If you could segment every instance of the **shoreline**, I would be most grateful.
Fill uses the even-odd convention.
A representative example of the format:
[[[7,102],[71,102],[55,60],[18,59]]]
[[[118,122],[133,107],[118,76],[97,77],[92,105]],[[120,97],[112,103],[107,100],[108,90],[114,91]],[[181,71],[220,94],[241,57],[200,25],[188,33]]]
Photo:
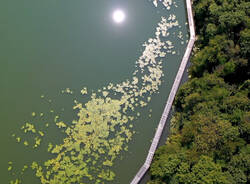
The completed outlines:
[[[185,71],[194,45],[195,39],[195,32],[193,15],[192,11],[191,0],[186,0],[186,5],[188,20],[190,36],[183,58],[175,78],[175,80],[172,86],[170,94],[169,94],[167,102],[163,112],[159,123],[154,137],[147,156],[146,160],[133,179],[130,184],[138,184],[144,176],[148,170],[152,162],[154,154],[158,146],[161,139],[162,134],[165,127],[166,122],[169,117],[174,99],[182,80],[183,75]]]

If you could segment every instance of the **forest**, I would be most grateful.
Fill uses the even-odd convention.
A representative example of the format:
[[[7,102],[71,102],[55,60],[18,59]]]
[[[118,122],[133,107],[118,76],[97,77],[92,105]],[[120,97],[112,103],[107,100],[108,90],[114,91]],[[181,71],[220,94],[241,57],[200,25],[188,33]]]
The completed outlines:
[[[195,21],[197,39],[195,43],[195,47],[191,59],[191,66],[188,70],[190,78],[187,82],[180,87],[173,106],[175,112],[171,120],[170,127],[171,132],[165,145],[159,147],[156,153],[150,169],[150,175],[151,179],[147,184],[239,184],[250,183],[250,98],[250,69],[248,60],[250,56],[250,2],[247,0],[193,0],[193,10]]]

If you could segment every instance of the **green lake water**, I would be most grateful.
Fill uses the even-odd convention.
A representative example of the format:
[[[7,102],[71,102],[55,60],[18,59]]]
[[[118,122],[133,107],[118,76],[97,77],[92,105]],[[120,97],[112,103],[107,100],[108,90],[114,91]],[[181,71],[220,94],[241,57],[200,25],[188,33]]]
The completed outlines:
[[[6,184],[12,179],[19,178],[23,165],[30,165],[34,160],[40,164],[54,156],[47,151],[48,143],[61,144],[66,134],[55,126],[54,118],[58,115],[60,120],[68,124],[77,118],[77,110],[73,110],[74,100],[84,104],[90,100],[89,96],[110,83],[117,84],[132,78],[136,62],[144,50],[143,43],[154,36],[156,26],[161,20],[161,16],[167,17],[171,14],[175,14],[180,26],[170,29],[168,39],[173,42],[175,54],[168,54],[162,59],[164,76],[157,92],[150,95],[151,99],[147,106],[135,108],[135,114],[139,112],[141,116],[135,116],[135,120],[132,121],[134,134],[128,144],[128,151],[122,150],[115,160],[111,169],[116,175],[114,181],[104,183],[128,184],[143,163],[145,159],[173,82],[185,50],[188,31],[186,21],[185,1],[181,0],[174,1],[169,11],[160,6],[155,8],[151,0],[76,0],[72,1],[66,0],[18,0],[0,0],[0,6],[0,121],[1,125],[0,134],[1,147],[0,168],[1,183]],[[34,138],[31,134],[26,134],[20,129],[25,122],[30,122],[45,133],[38,149],[31,146],[24,146],[23,141],[26,140],[31,143]],[[39,179],[34,176],[34,172],[29,169],[22,176],[23,184],[40,184]],[[115,9],[123,9],[127,17],[123,23],[118,24],[113,21],[112,14]],[[87,87],[89,95],[83,96],[79,93],[83,87]],[[67,87],[72,90],[73,94],[62,93]],[[8,171],[8,161],[13,162],[11,172]],[[183,35],[183,39],[177,38],[180,31]],[[21,142],[17,144],[16,137],[21,137]],[[45,128],[44,123],[49,123],[49,127]],[[32,117],[32,112],[36,113],[36,117]],[[40,113],[44,114],[41,118]]]

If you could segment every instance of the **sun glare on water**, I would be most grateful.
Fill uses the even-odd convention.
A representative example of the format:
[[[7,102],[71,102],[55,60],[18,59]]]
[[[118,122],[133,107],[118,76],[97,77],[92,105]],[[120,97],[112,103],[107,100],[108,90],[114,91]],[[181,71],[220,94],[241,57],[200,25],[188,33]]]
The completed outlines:
[[[124,11],[120,10],[115,10],[113,13],[113,21],[116,23],[120,23],[124,22],[124,21],[126,17]]]

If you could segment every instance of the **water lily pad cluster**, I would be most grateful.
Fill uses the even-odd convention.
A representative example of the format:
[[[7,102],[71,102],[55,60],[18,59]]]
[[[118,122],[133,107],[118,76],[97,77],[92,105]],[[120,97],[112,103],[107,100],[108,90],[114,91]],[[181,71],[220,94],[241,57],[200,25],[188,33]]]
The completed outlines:
[[[161,84],[161,79],[163,75],[161,58],[165,58],[167,53],[171,53],[174,48],[172,42],[163,39],[168,37],[168,29],[179,25],[174,15],[170,15],[169,19],[162,17],[160,22],[156,28],[155,37],[150,39],[142,45],[145,49],[139,58],[136,63],[136,69],[131,79],[118,84],[109,83],[107,86],[97,92],[93,92],[90,96],[90,100],[84,104],[77,102],[73,108],[78,112],[78,118],[72,122],[71,126],[67,126],[62,122],[57,122],[58,128],[65,128],[66,139],[64,138],[63,143],[58,145],[50,145],[48,149],[55,157],[49,160],[44,163],[45,168],[35,162],[31,165],[40,179],[42,184],[65,183],[102,183],[106,181],[114,180],[115,174],[111,169],[114,161],[121,152],[127,149],[127,144],[131,139],[134,132],[132,131],[134,117],[131,112],[135,111],[136,107],[145,107],[151,99],[150,95],[158,91]],[[87,88],[83,88],[81,93],[86,95]],[[135,115],[140,116],[139,111]]]
[[[47,150],[53,155],[53,158],[46,161],[42,164],[38,164],[35,160],[30,166],[42,184],[75,183],[83,184],[92,183],[98,184],[113,180],[116,177],[112,167],[116,158],[124,151],[128,150],[128,142],[131,140],[134,133],[133,128],[133,122],[136,117],[141,116],[137,110],[146,106],[151,100],[151,95],[159,91],[163,76],[162,63],[167,54],[173,54],[174,50],[174,46],[172,42],[167,39],[169,35],[168,30],[174,27],[178,27],[178,22],[175,15],[170,15],[168,18],[162,17],[156,28],[155,35],[143,44],[144,50],[138,59],[135,64],[135,70],[131,78],[117,84],[110,83],[106,86],[96,92],[88,93],[86,86],[80,91],[82,95],[88,95],[90,100],[85,103],[75,101],[74,109],[77,111],[77,118],[70,123],[58,122],[59,117],[55,117],[54,122],[59,128],[64,130],[65,136],[61,143],[53,145],[49,142]],[[40,146],[41,138],[45,134],[41,131],[37,131],[33,125],[26,123],[22,129],[26,132],[38,133],[40,137],[35,137],[35,147]],[[164,6],[170,6],[173,1],[167,0],[162,1]],[[70,89],[66,88],[63,93],[73,93]],[[17,182],[14,179],[12,183]]]
[[[46,134],[43,131],[36,129],[35,125],[31,123],[27,122],[21,127],[21,131],[22,130],[24,134],[29,134],[35,136],[33,141],[31,142],[35,144],[33,144],[33,148],[38,148],[40,145],[42,140],[41,138]],[[24,139],[20,137],[15,134],[11,134],[13,135],[11,136],[15,138],[17,143],[20,143],[23,139],[23,144],[24,146],[28,146],[31,144],[27,141],[29,140],[24,140]]]
[[[163,4],[164,7],[168,10],[170,10],[172,3],[173,3],[172,0],[153,0],[153,3],[155,7],[158,7],[158,4],[159,2]]]
[[[60,92],[63,94],[73,94],[73,90],[69,89],[71,88],[67,88],[63,90]]]

